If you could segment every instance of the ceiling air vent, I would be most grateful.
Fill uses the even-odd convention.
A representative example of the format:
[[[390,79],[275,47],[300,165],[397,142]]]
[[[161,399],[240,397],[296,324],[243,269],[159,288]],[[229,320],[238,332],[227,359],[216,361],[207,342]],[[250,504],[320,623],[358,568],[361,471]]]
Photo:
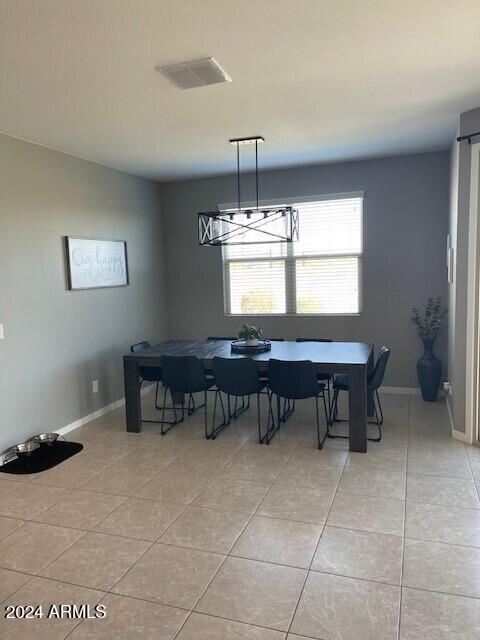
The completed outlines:
[[[160,66],[155,69],[161,73],[172,82],[180,89],[188,89],[226,82],[231,82],[231,78],[212,57],[208,58],[181,63],[167,66]]]

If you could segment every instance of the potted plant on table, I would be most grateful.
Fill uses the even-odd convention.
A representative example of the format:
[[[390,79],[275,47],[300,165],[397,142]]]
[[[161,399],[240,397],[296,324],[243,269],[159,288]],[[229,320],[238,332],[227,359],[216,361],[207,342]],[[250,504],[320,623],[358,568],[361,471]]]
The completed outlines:
[[[433,347],[441,327],[442,322],[448,310],[442,307],[441,298],[436,298],[428,297],[426,307],[422,317],[417,308],[413,308],[412,313],[412,320],[416,326],[418,335],[422,341],[424,346],[424,351],[423,355],[417,362],[417,373],[421,388],[421,391],[423,400],[432,402],[436,401],[441,378],[442,363],[433,353]]]
[[[258,345],[259,340],[263,338],[263,332],[261,328],[248,324],[244,324],[241,329],[239,333],[239,338],[245,340],[245,345],[253,347]]]

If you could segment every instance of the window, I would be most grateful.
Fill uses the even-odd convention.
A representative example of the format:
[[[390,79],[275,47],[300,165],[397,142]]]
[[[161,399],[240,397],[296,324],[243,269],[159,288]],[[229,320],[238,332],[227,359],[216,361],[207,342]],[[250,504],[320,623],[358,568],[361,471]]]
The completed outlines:
[[[299,213],[299,240],[292,243],[280,243],[237,245],[227,245],[222,247],[225,313],[231,315],[266,315],[270,314],[301,315],[340,315],[359,314],[361,310],[362,255],[363,247],[363,197],[339,197],[292,203]]]

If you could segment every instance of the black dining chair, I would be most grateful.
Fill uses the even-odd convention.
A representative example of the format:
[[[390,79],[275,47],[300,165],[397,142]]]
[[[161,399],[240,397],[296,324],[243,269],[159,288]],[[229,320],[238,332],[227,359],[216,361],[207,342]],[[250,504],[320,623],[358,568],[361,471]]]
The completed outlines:
[[[328,408],[331,404],[331,383],[333,380],[333,375],[328,373],[317,373],[317,379],[322,382],[326,383],[327,394],[328,400]],[[321,338],[311,338],[297,337],[295,341],[299,343],[308,342],[327,343],[331,343],[333,339]]]
[[[158,401],[159,384],[161,381],[161,368],[157,366],[146,367],[146,366],[139,367],[140,385],[143,381],[156,383],[155,406],[159,410]],[[131,353],[137,353],[147,348],[151,347],[151,343],[148,341],[141,341],[141,342],[131,345],[130,348]]]
[[[186,410],[184,401],[186,393],[190,396],[194,393],[204,392],[204,402],[196,408],[204,408],[204,418],[205,434],[208,439],[207,408],[207,391],[213,386],[213,381],[207,377],[202,361],[197,356],[173,356],[163,355],[161,359],[162,377],[164,388],[164,394],[161,427],[161,434],[165,435],[169,430],[184,420]],[[167,391],[170,391],[175,419],[171,422],[165,421],[165,415],[167,395]],[[177,419],[177,408],[178,404],[181,411],[181,418]],[[166,423],[169,427],[164,429]]]
[[[261,380],[255,363],[250,357],[235,359],[213,357],[213,374],[215,385],[215,394],[212,423],[212,428],[209,438],[214,439],[225,427],[229,425],[232,419],[237,419],[240,414],[248,408],[251,395],[257,395],[257,414],[259,441],[262,439],[260,405],[260,395],[266,386],[266,382]],[[243,410],[231,412],[230,407],[230,397],[235,397],[235,407],[238,399],[248,397],[248,403]],[[217,403],[219,398],[223,417],[223,422],[215,426]],[[226,412],[223,403],[222,392],[227,396],[228,407]]]
[[[378,355],[373,372],[367,376],[367,393],[371,399],[374,408],[375,422],[369,421],[369,424],[376,424],[379,434],[377,438],[368,438],[369,441],[380,442],[382,437],[381,425],[383,424],[384,418],[379,395],[378,390],[383,382],[386,368],[390,354],[390,349],[383,345]],[[344,422],[349,420],[343,420],[338,418],[338,398],[340,391],[349,391],[349,379],[347,374],[341,374],[336,377],[333,385],[334,393],[331,411],[331,425],[334,422]],[[336,435],[329,432],[329,438],[349,438],[346,436]]]
[[[227,402],[228,408],[229,420],[235,419],[242,413],[250,408],[250,399],[248,396],[247,401],[242,396],[242,401],[239,407],[238,404],[238,399],[239,398],[235,397],[235,403],[233,411],[231,409],[231,402],[230,397],[231,396],[227,395]],[[209,336],[206,341],[233,341],[238,340],[238,337],[226,336]],[[211,369],[207,369],[207,376],[213,376],[213,373]]]
[[[139,366],[140,386],[144,381],[156,383],[155,398],[155,408],[158,410],[162,410],[163,406],[159,405],[159,401],[158,397],[159,393],[159,385],[162,380],[162,372],[161,367],[157,366]],[[133,353],[137,353],[152,346],[149,341],[143,341],[131,345],[130,350]],[[190,394],[187,410],[190,416],[196,409],[195,400],[192,394]],[[148,419],[142,419],[143,422],[152,423],[161,423],[161,420]],[[164,408],[168,410],[173,410],[174,406],[168,406]],[[176,398],[178,403],[180,398]]]
[[[275,427],[273,419],[273,409],[270,413],[272,420],[272,427],[267,429],[266,440],[267,445],[275,433],[279,430],[281,421],[280,406],[281,398],[285,401],[293,401],[311,398],[315,398],[318,448],[322,448],[329,429],[329,418],[327,408],[325,392],[325,384],[318,381],[316,371],[312,361],[284,361],[270,358],[269,364],[268,387],[271,393],[276,395],[277,405],[277,426]],[[318,400],[320,396],[323,400],[326,423],[326,434],[321,439],[320,430]],[[273,396],[270,395],[270,407]]]

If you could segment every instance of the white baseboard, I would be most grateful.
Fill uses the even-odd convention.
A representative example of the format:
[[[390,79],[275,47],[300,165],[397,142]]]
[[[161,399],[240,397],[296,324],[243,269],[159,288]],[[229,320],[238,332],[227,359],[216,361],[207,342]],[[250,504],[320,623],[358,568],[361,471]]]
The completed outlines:
[[[382,386],[378,389],[380,393],[392,394],[407,395],[420,395],[420,388],[414,387],[398,387],[386,386]]]
[[[455,429],[455,425],[454,423],[452,410],[450,396],[447,394],[445,394],[446,400],[447,409],[451,428],[452,438],[466,444],[472,444],[466,433]]]
[[[125,397],[120,399],[102,407],[94,412],[56,430],[60,435],[64,435],[118,408],[125,405]],[[151,391],[155,384],[152,385],[146,386],[141,389],[141,396]]]
[[[452,435],[455,430],[455,427],[453,419],[453,415],[451,405],[450,396],[447,394],[445,395],[446,399],[446,403],[448,414],[450,424],[452,432]],[[462,432],[458,432],[456,433],[460,433]]]
[[[452,438],[467,444],[471,444],[465,433],[462,432],[454,429],[452,429]]]

